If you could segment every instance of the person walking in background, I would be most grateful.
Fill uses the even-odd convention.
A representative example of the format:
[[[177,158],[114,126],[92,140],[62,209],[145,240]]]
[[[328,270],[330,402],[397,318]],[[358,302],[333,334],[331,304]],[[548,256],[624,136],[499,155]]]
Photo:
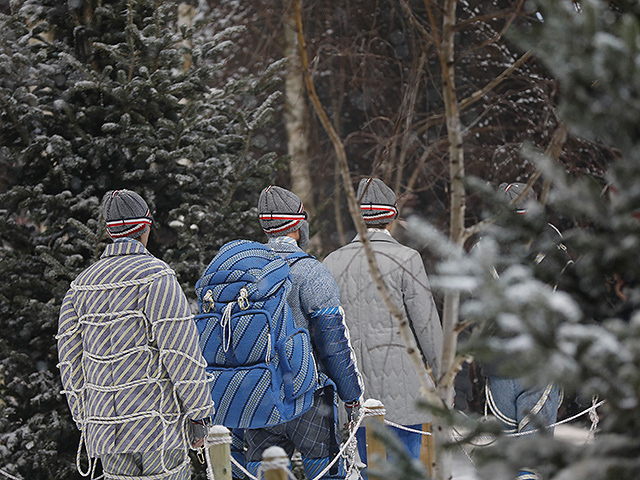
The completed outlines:
[[[289,263],[292,286],[287,302],[291,309],[296,327],[308,329],[312,341],[315,357],[320,370],[318,385],[311,408],[298,417],[284,423],[264,428],[245,430],[247,470],[255,472],[264,450],[273,444],[282,447],[291,458],[295,448],[301,453],[307,478],[314,478],[335,458],[339,444],[335,394],[351,408],[357,405],[363,393],[361,381],[350,344],[336,283],[327,268],[312,256],[303,253],[309,239],[307,216],[301,201],[294,193],[277,186],[269,186],[261,192],[258,204],[260,224],[268,238],[267,245]],[[322,479],[342,479],[346,475],[341,465],[334,465]]]
[[[562,395],[560,390],[555,384],[549,384],[544,387],[526,386],[521,379],[508,376],[504,373],[504,367],[510,359],[500,355],[491,361],[482,364],[482,372],[486,379],[486,399],[489,410],[503,426],[506,432],[512,433],[532,431],[541,426],[548,426],[555,423]],[[549,241],[557,247],[549,254],[541,253],[541,245],[535,241],[531,243],[530,248],[533,262],[537,265],[545,281],[555,288],[566,268],[573,263],[562,241],[562,234],[553,224],[548,223],[541,242]],[[501,183],[498,188],[510,202],[518,201],[512,206],[518,215],[525,215],[529,204],[537,200],[535,192],[524,183]],[[538,475],[531,469],[525,468],[518,473],[517,480],[538,480]],[[496,278],[500,274],[494,267],[493,274]],[[482,239],[476,246],[482,249]]]
[[[62,303],[57,336],[61,379],[72,416],[81,432],[81,445],[85,443],[90,461],[90,471],[95,467],[95,459],[100,457],[105,478],[121,478],[152,477],[156,479],[185,480],[191,477],[188,447],[200,446],[206,433],[205,427],[214,411],[203,359],[198,346],[198,335],[187,300],[171,268],[146,250],[152,220],[147,203],[137,193],[127,190],[117,190],[106,193],[101,207],[107,231],[113,240],[99,260],[84,271],[73,281]]]
[[[415,430],[423,430],[423,425],[431,421],[430,415],[417,407],[420,382],[400,333],[398,322],[389,311],[372,278],[362,243],[357,235],[352,242],[328,255],[324,261],[338,284],[358,365],[363,377],[367,396],[381,401],[385,406],[387,419]],[[438,373],[442,346],[442,329],[421,256],[418,252],[401,244],[391,236],[390,225],[398,216],[395,193],[378,178],[367,178],[360,181],[357,193],[368,236],[384,281],[395,303],[404,313],[423,358],[435,377]],[[413,459],[420,457],[422,435],[394,428]],[[358,443],[360,458],[366,462],[364,429],[360,429]]]

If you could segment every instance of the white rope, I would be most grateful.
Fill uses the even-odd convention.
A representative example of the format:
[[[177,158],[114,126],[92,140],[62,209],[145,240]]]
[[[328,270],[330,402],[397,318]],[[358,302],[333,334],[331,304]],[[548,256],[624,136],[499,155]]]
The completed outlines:
[[[431,432],[427,432],[420,430],[413,429],[387,420],[385,419],[384,423],[387,425],[394,427],[398,429],[425,436],[431,436],[432,434]]]
[[[606,402],[603,400],[595,404],[581,412],[571,417],[547,426],[543,429],[550,429],[563,424],[568,423],[585,414],[594,411]],[[517,437],[532,434],[541,431],[538,429],[528,431],[508,434],[505,436],[512,437]]]
[[[599,397],[595,396],[592,399],[592,407],[589,413],[589,417],[592,423],[589,431],[587,441],[592,440],[595,435],[595,431],[597,428],[599,421],[599,417],[595,408],[596,403]]]
[[[138,280],[127,280],[115,283],[80,285],[77,285],[74,280],[70,285],[70,289],[77,291],[95,291],[115,289],[130,286],[141,286],[154,281],[154,280],[163,276],[171,275],[175,276],[175,272],[169,268],[168,268]]]
[[[228,444],[232,444],[232,440],[231,435],[218,435],[213,438],[211,438],[209,434],[205,439],[205,443],[206,447],[211,446]]]
[[[10,479],[11,480],[22,480],[21,478],[13,476],[2,469],[0,469],[0,474]]]
[[[599,420],[596,410],[605,403],[605,400],[595,403],[598,400],[594,400],[592,406],[570,417],[554,423],[548,426],[544,427],[544,429],[550,429],[570,422],[588,413],[592,423],[589,433],[594,432],[597,427]],[[505,433],[505,437],[516,437],[533,434],[539,432],[539,428],[531,431],[512,433]],[[474,439],[491,441],[496,439],[492,436],[479,436]],[[461,435],[454,435],[454,440],[458,441],[465,438]]]
[[[347,458],[345,452],[351,443],[355,441],[357,431],[365,417],[384,415],[384,409],[382,408],[370,409],[363,405],[360,410],[360,414],[358,420],[351,428],[351,434],[348,440],[343,445],[332,461],[315,477],[311,480],[320,480],[342,457]]]
[[[213,466],[212,461],[210,455],[209,448],[204,447],[204,450],[206,462],[206,472],[207,480],[215,480],[215,478],[213,472]],[[207,443],[206,439],[204,443]]]
[[[290,462],[287,456],[282,457],[277,457],[270,460],[262,460],[258,468],[257,475],[258,479],[260,478],[264,478],[264,474],[266,471],[277,470],[284,470],[290,480],[297,480],[293,473],[288,469]]]
[[[252,475],[249,471],[245,469],[243,465],[238,462],[232,455],[231,457],[231,461],[245,476],[251,480],[258,480],[258,478]]]

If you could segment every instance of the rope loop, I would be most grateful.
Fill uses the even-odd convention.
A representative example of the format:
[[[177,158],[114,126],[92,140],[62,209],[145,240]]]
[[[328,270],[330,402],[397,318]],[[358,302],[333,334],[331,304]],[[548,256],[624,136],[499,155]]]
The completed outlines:
[[[231,318],[231,312],[233,308],[234,302],[230,302],[225,308],[220,322],[220,325],[223,330],[223,351],[226,352],[229,350],[232,341]]]

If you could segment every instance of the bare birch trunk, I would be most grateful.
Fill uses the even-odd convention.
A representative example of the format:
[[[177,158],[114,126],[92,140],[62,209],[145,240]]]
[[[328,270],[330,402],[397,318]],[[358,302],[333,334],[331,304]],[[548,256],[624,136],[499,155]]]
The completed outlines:
[[[187,3],[179,3],[178,8],[178,26],[182,25],[186,25],[188,27],[192,27],[193,20],[196,14],[196,9],[194,6]],[[192,58],[190,54],[183,54],[183,72],[187,71],[190,67],[192,62]],[[184,45],[188,47],[191,46],[189,41],[183,41]]]
[[[449,145],[450,205],[450,240],[461,252],[464,240],[465,199],[464,176],[464,156],[462,130],[455,87],[455,61],[454,57],[456,10],[457,0],[446,0],[443,8],[442,39],[436,42],[442,71],[442,85]],[[459,313],[460,295],[456,292],[445,292],[443,311],[443,346],[441,364],[441,376],[438,382],[438,394],[447,407],[453,404],[455,374],[460,367],[460,361],[456,359],[457,338],[458,334],[457,328]],[[442,445],[451,441],[452,431],[441,418],[435,417],[433,432],[436,438],[436,455],[434,472],[436,480],[452,479],[452,467],[451,454],[443,449]],[[428,6],[434,35],[437,40],[437,27]]]
[[[312,186],[309,151],[308,132],[308,114],[306,102],[305,86],[301,63],[301,56],[298,47],[295,16],[291,15],[285,23],[285,54],[288,60],[285,84],[285,120],[288,143],[289,162],[291,181],[291,190],[300,197],[309,213],[313,215],[315,207],[312,194]]]

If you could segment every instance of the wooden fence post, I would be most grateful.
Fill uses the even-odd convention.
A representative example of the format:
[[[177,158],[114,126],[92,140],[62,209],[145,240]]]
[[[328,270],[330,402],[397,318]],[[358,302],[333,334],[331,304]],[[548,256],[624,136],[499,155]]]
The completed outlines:
[[[420,459],[423,464],[427,469],[430,476],[433,476],[433,469],[435,457],[435,444],[433,435],[423,435],[422,437],[421,444]],[[424,423],[422,427],[423,432],[427,432],[431,433],[432,429],[432,423]]]
[[[285,451],[280,447],[276,446],[272,446],[263,451],[262,465],[262,469],[264,473],[264,480],[288,480],[288,471],[289,460]]]
[[[378,477],[371,474],[371,470],[379,467],[379,462],[384,462],[386,459],[386,447],[379,439],[374,437],[372,426],[377,423],[384,426],[384,405],[380,401],[373,399],[367,399],[364,404],[364,408],[370,412],[364,419],[367,456],[367,464],[368,478],[372,480],[383,480]]]
[[[231,439],[231,435],[229,430],[225,427],[221,425],[215,425],[209,428],[207,439],[209,445],[209,454],[211,462],[211,467],[215,480],[232,480],[231,457],[230,449]]]

